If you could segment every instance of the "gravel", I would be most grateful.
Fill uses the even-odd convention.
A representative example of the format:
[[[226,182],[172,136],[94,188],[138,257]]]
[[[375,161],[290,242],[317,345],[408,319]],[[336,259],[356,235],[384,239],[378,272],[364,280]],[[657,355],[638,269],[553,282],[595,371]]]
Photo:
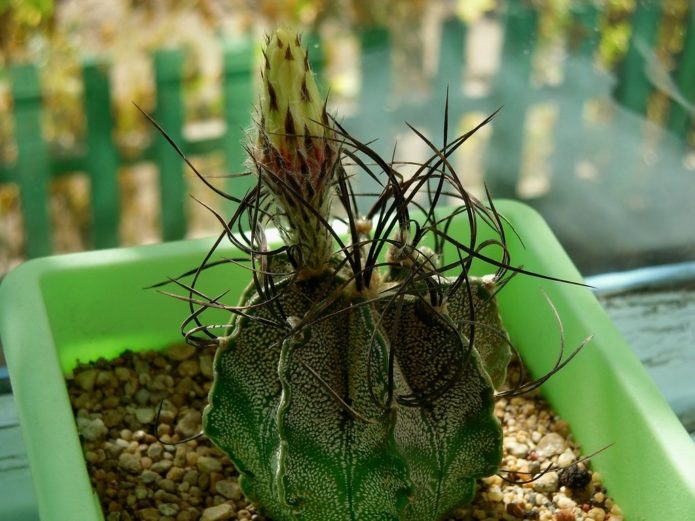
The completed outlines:
[[[214,521],[231,519],[262,521],[266,519],[244,497],[239,486],[237,473],[228,459],[204,437],[195,437],[200,431],[201,415],[211,383],[213,349],[195,351],[191,346],[177,345],[163,352],[126,353],[111,361],[101,360],[79,366],[68,379],[68,387],[91,481],[100,499],[106,521]],[[504,428],[504,454],[500,474],[479,480],[478,493],[471,504],[456,510],[450,521],[513,521],[522,519],[544,521],[623,521],[622,511],[607,494],[597,473],[591,471],[589,462],[582,462],[579,448],[573,440],[567,423],[561,420],[537,394],[498,400],[495,411]],[[158,424],[154,425],[159,404],[162,403]],[[551,464],[554,468],[539,476]]]

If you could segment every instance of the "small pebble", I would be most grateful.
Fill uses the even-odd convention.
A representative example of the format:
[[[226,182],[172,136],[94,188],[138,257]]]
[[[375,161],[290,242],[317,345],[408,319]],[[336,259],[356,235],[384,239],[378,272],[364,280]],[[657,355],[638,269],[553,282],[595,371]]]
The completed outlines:
[[[144,425],[150,424],[154,421],[155,417],[155,410],[152,408],[137,408],[135,411],[135,415],[138,422]]]
[[[168,502],[175,503],[179,501],[179,498],[174,494],[164,491],[166,490],[159,489],[154,492],[154,498],[159,502]]]
[[[560,454],[566,449],[566,441],[562,436],[553,432],[545,435],[538,443],[535,450],[538,455],[546,458]]]
[[[544,493],[549,493],[558,490],[559,484],[559,478],[557,472],[551,471],[544,474],[532,482],[533,491]]]
[[[80,435],[86,440],[91,441],[95,441],[105,436],[108,432],[108,430],[101,418],[92,419],[79,417],[81,418],[77,418],[77,428]]]
[[[175,493],[177,489],[176,484],[172,480],[164,478],[165,479],[160,479],[156,482],[158,487],[161,489],[171,493]]]
[[[241,499],[242,495],[240,487],[238,482],[230,480],[221,480],[216,483],[215,488],[216,492],[228,499],[231,499],[235,501]]]
[[[121,423],[125,415],[125,411],[120,408],[116,409],[108,409],[103,412],[102,417],[104,424],[107,428],[111,428],[115,427]]]
[[[558,521],[575,521],[576,517],[574,513],[570,510],[562,509],[563,510],[558,510],[555,514],[555,520]]]
[[[126,367],[119,366],[114,369],[114,373],[117,379],[121,382],[126,382],[130,379],[131,375],[131,370]]]
[[[186,377],[193,377],[197,375],[200,371],[198,361],[194,359],[189,359],[191,360],[186,360],[180,363],[177,370],[179,375]]]
[[[175,482],[180,482],[182,479],[184,475],[184,469],[180,467],[176,466],[173,466],[168,472],[166,476],[168,480],[169,479]]]
[[[154,508],[146,508],[137,511],[138,518],[144,521],[160,521],[160,514],[158,509]]]
[[[156,473],[148,469],[145,469],[141,474],[140,479],[142,483],[147,484],[152,483],[161,478],[160,477],[157,473]]]
[[[180,433],[185,437],[190,437],[196,434],[201,430],[202,426],[201,427],[202,416],[200,412],[195,410],[188,410],[183,416],[176,425],[175,430]]]
[[[200,521],[221,521],[229,519],[234,515],[234,510],[232,506],[228,503],[224,503],[219,505],[207,508],[203,512]]]
[[[93,464],[98,462],[99,458],[99,454],[93,451],[86,451],[85,454],[85,459],[86,459],[88,463],[92,463]]]
[[[523,520],[526,516],[524,505],[520,503],[513,502],[506,505],[506,512],[511,515],[515,517]]]
[[[151,470],[159,474],[165,473],[171,468],[173,464],[171,460],[165,459],[156,462],[151,465]]]
[[[75,381],[83,391],[91,392],[94,388],[96,381],[97,373],[97,369],[87,369],[76,374],[74,378]]]
[[[146,388],[140,388],[135,394],[134,399],[135,397],[135,402],[140,405],[145,405],[149,403],[150,393]]]
[[[167,349],[164,353],[166,357],[173,361],[181,362],[189,358],[195,354],[195,348],[188,344],[177,344]]]
[[[211,379],[213,376],[213,357],[209,355],[201,355],[199,360],[200,370],[203,375],[207,378]]]
[[[119,455],[118,462],[118,466],[127,472],[134,474],[139,474],[141,470],[141,465],[140,458],[139,454],[133,454],[128,452],[124,452]]]
[[[569,497],[562,495],[557,499],[556,503],[559,508],[564,509],[570,510],[576,506],[576,502],[569,498]]]
[[[157,461],[161,458],[164,451],[163,447],[160,443],[156,442],[149,446],[147,450],[147,454],[153,461]]]
[[[206,473],[219,472],[222,470],[222,466],[221,462],[217,459],[212,457],[200,457],[197,461],[197,465],[199,470]]]
[[[592,508],[587,512],[586,516],[590,519],[596,521],[604,521],[606,514],[604,510],[594,507],[596,508]]]
[[[116,384],[116,380],[112,372],[107,371],[99,371],[97,372],[95,385],[105,387],[103,386],[108,386],[112,387]]]
[[[139,485],[135,487],[135,491],[134,492],[136,499],[141,500],[142,500],[148,497],[148,489],[143,486]]]
[[[571,449],[567,448],[563,453],[559,455],[557,462],[558,466],[562,468],[568,467],[575,461],[575,457]]]
[[[173,516],[177,514],[180,509],[178,505],[174,503],[161,503],[158,508],[159,512],[164,516]]]
[[[527,444],[518,442],[515,438],[505,438],[504,443],[504,448],[509,451],[510,454],[518,458],[524,458],[528,455],[529,448]]]

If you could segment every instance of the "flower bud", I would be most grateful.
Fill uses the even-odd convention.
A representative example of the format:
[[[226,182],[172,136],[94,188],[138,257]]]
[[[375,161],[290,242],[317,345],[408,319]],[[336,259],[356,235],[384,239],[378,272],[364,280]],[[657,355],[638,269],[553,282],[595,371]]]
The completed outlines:
[[[263,85],[257,120],[258,131],[251,158],[263,183],[272,193],[285,220],[285,238],[288,243],[298,245],[302,254],[301,265],[311,269],[320,268],[326,264],[332,253],[332,240],[325,224],[329,217],[334,173],[339,164],[339,149],[326,111],[325,102],[321,97],[309,65],[307,52],[301,46],[299,34],[279,28],[268,40],[264,50]]]

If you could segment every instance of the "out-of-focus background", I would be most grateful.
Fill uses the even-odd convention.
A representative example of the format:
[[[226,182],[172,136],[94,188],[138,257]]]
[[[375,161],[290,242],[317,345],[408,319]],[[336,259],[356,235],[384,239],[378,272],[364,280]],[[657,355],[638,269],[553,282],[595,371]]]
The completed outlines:
[[[28,257],[213,234],[219,230],[216,219],[189,197],[190,193],[223,212],[220,199],[202,186],[134,106],[134,102],[153,115],[213,182],[238,195],[248,186],[224,176],[244,169],[242,143],[256,93],[262,35],[277,25],[300,27],[310,48],[312,64],[330,97],[332,109],[351,132],[389,157],[397,140],[396,159],[417,161],[427,156],[429,148],[406,128],[407,121],[441,144],[445,98],[448,86],[451,133],[464,132],[500,106],[497,118],[457,152],[453,161],[466,188],[484,196],[484,182],[495,197],[520,198],[541,211],[584,274],[695,259],[695,135],[695,10],[690,0],[506,0],[425,1],[299,0],[285,2],[240,0],[0,0],[0,275]]]

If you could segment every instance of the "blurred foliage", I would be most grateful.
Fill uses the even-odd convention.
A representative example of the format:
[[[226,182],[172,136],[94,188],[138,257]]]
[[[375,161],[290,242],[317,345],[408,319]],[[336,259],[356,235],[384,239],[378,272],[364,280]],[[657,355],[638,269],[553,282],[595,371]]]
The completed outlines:
[[[0,112],[4,114],[10,107],[5,66],[10,62],[30,61],[40,66],[48,110],[46,138],[60,146],[69,147],[82,137],[84,129],[81,107],[80,61],[87,55],[96,55],[113,64],[111,72],[114,101],[117,115],[117,139],[124,148],[138,148],[146,142],[150,129],[131,104],[132,100],[149,111],[156,105],[149,53],[160,47],[182,46],[188,49],[185,67],[186,111],[189,120],[220,115],[221,109],[218,82],[221,69],[219,37],[239,37],[280,25],[298,26],[306,31],[320,32],[323,27],[353,29],[374,25],[389,27],[396,52],[402,51],[401,64],[414,76],[426,58],[422,55],[421,30],[425,9],[441,9],[446,5],[467,23],[523,0],[456,0],[433,3],[422,0],[290,0],[283,2],[270,0],[56,0],[0,0]],[[608,70],[613,70],[627,52],[631,32],[630,19],[637,0],[527,0],[539,13],[539,31],[536,43],[534,66],[535,79],[547,84],[561,82],[563,49],[571,29],[571,7],[585,2],[600,8],[598,62]],[[669,36],[658,58],[672,61],[682,43],[682,21],[688,8],[688,0],[665,0],[663,34]],[[7,137],[10,131],[8,122],[0,123],[0,137]],[[6,146],[0,153],[0,158],[9,157]]]
[[[189,120],[218,116],[222,111],[218,82],[220,72],[219,37],[238,37],[279,25],[298,26],[306,31],[333,34],[341,27],[344,32],[375,25],[389,28],[394,46],[394,62],[411,78],[416,91],[428,82],[422,70],[431,67],[423,54],[422,27],[425,10],[448,8],[467,23],[473,23],[482,16],[519,3],[525,0],[454,0],[434,4],[421,0],[290,0],[283,2],[266,0],[57,0],[0,0],[0,113],[8,112],[10,105],[5,66],[10,62],[30,61],[39,65],[48,109],[45,128],[47,139],[59,146],[68,148],[83,137],[84,124],[81,108],[81,59],[87,55],[98,55],[112,64],[111,74],[118,143],[126,150],[137,150],[147,143],[151,130],[133,106],[132,100],[149,111],[156,105],[149,53],[159,47],[182,46],[188,49],[185,70],[186,113]],[[561,83],[566,40],[571,37],[571,7],[586,3],[600,8],[598,62],[608,70],[613,70],[627,52],[631,32],[630,19],[637,0],[527,0],[539,13],[539,31],[534,50],[534,80],[541,84]],[[672,31],[687,10],[688,0],[664,1],[666,17],[662,33],[670,35],[664,49],[675,49],[682,44],[682,31]],[[10,142],[11,128],[8,120],[0,124],[0,137],[5,144]],[[12,157],[10,148],[0,146],[0,159]],[[659,59],[672,59],[674,51],[659,54]],[[329,46],[328,54],[337,55]]]
[[[82,110],[81,60],[94,55],[111,65],[110,73],[114,108],[116,115],[116,140],[125,152],[139,150],[150,140],[151,128],[133,105],[132,101],[150,112],[156,104],[150,54],[158,48],[179,46],[187,49],[184,68],[185,110],[188,121],[219,116],[222,110],[219,83],[222,65],[219,46],[220,38],[237,38],[278,25],[296,25],[307,31],[319,31],[323,24],[341,24],[351,28],[367,25],[384,25],[398,31],[409,20],[408,35],[426,5],[425,0],[372,2],[365,0],[292,0],[285,2],[270,0],[120,0],[57,0],[0,0],[0,20],[6,29],[0,32],[0,112],[7,112],[11,106],[6,70],[8,63],[32,62],[38,65],[47,109],[44,130],[46,139],[60,148],[70,148],[84,136],[85,126]],[[0,158],[9,158],[10,124],[0,123],[0,136],[5,147],[0,146]]]
[[[185,67],[186,111],[190,119],[203,118],[221,111],[217,81],[221,67],[218,44],[218,32],[224,23],[234,18],[239,1],[215,2],[188,0],[112,0],[105,2],[94,0],[60,0],[54,5],[49,1],[26,2],[19,0],[2,0],[2,24],[9,29],[0,33],[0,112],[9,107],[6,68],[9,63],[31,62],[38,65],[47,110],[44,125],[45,137],[56,146],[68,149],[83,137],[81,61],[86,57],[95,56],[111,65],[110,74],[116,120],[116,140],[125,148],[141,148],[147,141],[151,129],[133,106],[133,101],[148,110],[154,109],[155,97],[150,54],[161,47],[182,46],[188,49]],[[229,33],[244,31],[243,21],[229,28]],[[233,16],[220,16],[228,10]]]
[[[392,24],[393,16],[407,12],[414,16],[423,11],[428,5],[427,0],[384,0],[380,1],[366,0],[291,0],[280,2],[273,0],[248,0],[238,3],[237,9],[256,21],[261,21],[261,25],[269,28],[280,25],[298,27],[303,30],[318,31],[324,23],[347,26],[356,29],[367,26],[388,26]]]
[[[607,69],[613,69],[619,61],[624,57],[628,49],[631,32],[631,26],[630,19],[635,7],[635,0],[605,0],[605,4],[603,10],[601,20],[599,25],[601,37],[599,44],[599,63]],[[682,0],[685,4],[688,0]]]
[[[14,54],[21,53],[27,48],[33,35],[44,32],[51,32],[54,10],[54,0],[0,0],[0,50],[0,68],[8,57]]]
[[[12,56],[15,61],[31,61],[31,48],[42,47],[42,42],[46,41],[54,31],[54,7],[53,0],[0,0],[0,114],[9,113],[11,105],[7,79],[6,66]],[[1,117],[0,122],[0,161],[7,161],[11,159],[13,152],[9,145],[12,137],[11,118]]]
[[[457,0],[456,10],[457,14],[465,23],[469,24],[474,22],[486,13],[494,11],[497,6],[496,0]]]
[[[155,49],[178,46],[186,49],[184,96],[187,121],[220,116],[222,109],[219,82],[222,66],[219,40],[248,37],[258,41],[261,34],[280,24],[323,35],[324,49],[336,70],[359,58],[359,29],[370,25],[388,28],[393,46],[393,64],[408,81],[396,82],[406,95],[420,92],[429,80],[427,69],[437,57],[424,55],[423,26],[432,21],[432,11],[442,18],[454,14],[470,25],[484,17],[495,18],[509,6],[524,5],[538,9],[538,33],[534,42],[533,81],[546,86],[560,83],[573,36],[572,9],[583,4],[599,9],[597,62],[608,71],[615,70],[628,50],[631,34],[631,18],[638,0],[453,0],[434,2],[423,0],[290,0],[283,2],[269,0],[0,0],[0,162],[13,160],[11,102],[6,67],[11,63],[31,62],[38,65],[45,99],[44,135],[54,147],[68,149],[82,140],[85,130],[82,102],[81,62],[87,56],[97,56],[109,64],[116,125],[115,139],[124,152],[137,152],[151,140],[152,128],[132,105],[133,101],[150,112],[156,105],[151,56]],[[663,18],[654,54],[667,73],[673,72],[682,47],[690,0],[663,0]],[[651,120],[662,122],[673,98],[656,90],[649,102],[648,113]],[[0,187],[0,221],[17,210],[16,187]],[[84,188],[74,189],[75,198],[64,201],[66,208],[85,209]],[[333,86],[334,97],[360,81],[340,74],[347,87]],[[358,65],[347,72],[359,75]],[[341,47],[347,42],[351,45],[347,52]],[[5,234],[0,228],[0,242]],[[56,185],[59,193],[65,187]]]
[[[565,57],[565,46],[570,36],[571,20],[571,7],[573,2],[569,0],[537,0],[533,3],[539,14],[538,29],[533,64],[533,78],[536,84],[545,85],[556,85],[562,82]]]
[[[689,12],[687,3],[677,0],[664,0],[662,5],[663,13],[663,21],[660,27],[654,51],[654,57],[665,73],[671,74],[675,71],[679,54],[683,48]],[[665,123],[669,108],[673,101],[670,93],[662,90],[656,90],[650,98],[647,109],[647,116],[649,120],[661,124]]]

